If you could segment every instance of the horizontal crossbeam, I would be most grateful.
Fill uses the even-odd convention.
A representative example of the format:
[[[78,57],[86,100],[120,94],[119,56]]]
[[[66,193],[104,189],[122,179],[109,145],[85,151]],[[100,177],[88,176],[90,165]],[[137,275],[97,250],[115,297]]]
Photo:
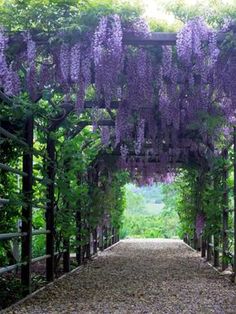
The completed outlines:
[[[27,143],[21,140],[15,135],[11,133],[4,129],[5,128],[0,127],[0,134],[4,135],[6,138],[10,138],[11,139],[22,146],[27,147],[28,147]]]
[[[0,206],[3,205],[4,205],[8,204],[10,200],[8,199],[4,199],[0,198]]]
[[[11,172],[12,173],[17,174],[24,177],[28,176],[28,174],[27,173],[11,167],[5,164],[1,163],[0,164],[0,169]]]
[[[137,37],[137,36],[130,35],[126,35],[124,38],[124,42],[125,44],[136,45],[174,45],[176,42],[177,33],[163,32],[152,32],[150,36],[146,37],[142,36]]]
[[[78,134],[83,130],[86,126],[93,125],[93,122],[91,121],[85,120],[87,121],[83,121],[79,122],[77,126],[69,133],[68,137],[71,138],[75,137]],[[100,126],[115,126],[115,122],[111,120],[109,120],[103,119],[105,120],[101,120],[97,121],[97,125]]]
[[[126,35],[124,38],[124,42],[125,44],[136,45],[176,45],[177,33],[171,32],[152,32],[149,37],[139,36],[139,37],[131,35]],[[225,37],[225,33],[221,33],[217,34],[217,39],[218,43],[223,41]]]
[[[0,240],[7,240],[15,238],[19,238],[20,237],[25,236],[28,234],[26,233],[7,233],[3,234],[0,234]]]

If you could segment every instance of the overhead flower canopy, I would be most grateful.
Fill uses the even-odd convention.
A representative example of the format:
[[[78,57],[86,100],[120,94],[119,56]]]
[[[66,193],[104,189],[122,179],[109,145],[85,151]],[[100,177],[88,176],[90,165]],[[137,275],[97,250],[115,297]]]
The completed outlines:
[[[99,109],[99,104],[103,103],[106,109],[112,111],[116,108],[114,133],[111,126],[103,126],[101,133],[102,143],[106,146],[112,145],[115,150],[119,149],[123,160],[121,166],[127,168],[135,174],[138,169],[139,175],[147,181],[151,179],[158,180],[165,178],[173,178],[173,171],[180,164],[193,162],[209,168],[209,159],[218,153],[225,140],[229,140],[230,133],[228,128],[234,119],[236,106],[236,81],[234,77],[236,66],[236,60],[230,50],[222,49],[217,39],[220,32],[213,31],[200,18],[189,21],[177,35],[176,46],[133,45],[123,40],[129,36],[147,38],[151,35],[146,24],[140,19],[127,23],[122,23],[118,15],[102,17],[93,33],[82,34],[78,31],[60,33],[48,38],[46,34],[34,32],[11,34],[1,28],[0,35],[0,87],[7,97],[17,96],[23,92],[27,92],[33,102],[50,97],[56,93],[62,96],[65,102],[72,104],[80,115],[85,109],[85,102],[90,99],[94,112]],[[96,114],[94,114],[94,126],[96,123]],[[230,31],[230,26],[222,31]]]

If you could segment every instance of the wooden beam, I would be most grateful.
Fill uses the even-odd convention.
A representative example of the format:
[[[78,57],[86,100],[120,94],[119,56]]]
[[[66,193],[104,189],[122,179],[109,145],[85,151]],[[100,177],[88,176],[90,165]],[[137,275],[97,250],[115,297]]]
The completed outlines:
[[[65,239],[64,238],[63,243],[64,250],[63,255],[63,271],[66,272],[70,272],[70,239],[69,237]]]
[[[18,136],[15,135],[11,133],[4,129],[5,128],[0,127],[0,134],[4,135],[6,138],[10,138],[11,139],[22,146],[27,147],[28,147],[27,143],[19,139]]]
[[[96,107],[96,108],[103,109],[107,108],[106,104],[105,106],[105,101],[101,101],[103,100],[97,102],[95,101],[85,101],[84,106],[85,109],[88,109]],[[109,107],[109,109],[117,109],[121,103],[121,101],[112,101]]]
[[[207,239],[207,255],[206,259],[207,261],[211,261],[212,257],[212,246],[211,239],[212,241],[212,236],[208,236]]]
[[[74,109],[74,105],[70,103],[66,103],[68,104],[64,104],[61,108],[61,112],[55,116],[56,117],[51,118],[51,123],[48,128],[47,130],[48,132],[52,132],[59,128],[62,123],[64,122],[67,117]]]
[[[214,235],[214,248],[213,255],[214,259],[213,266],[215,267],[219,267],[219,237],[218,235]]]
[[[33,117],[31,116],[27,118],[25,125],[25,140],[27,144],[30,149],[23,153],[23,172],[28,175],[23,177],[23,187],[22,191],[24,200],[24,204],[22,208],[22,225],[21,232],[28,234],[24,237],[22,237],[22,262],[23,262],[21,270],[21,281],[24,288],[24,295],[31,293],[31,270],[32,248],[32,209],[33,187],[33,157],[32,153],[33,149],[33,132],[34,124]]]
[[[13,104],[13,100],[10,98],[0,90],[0,99],[6,104],[10,106]]]
[[[222,155],[225,161],[225,163],[222,175],[223,185],[223,203],[222,222],[222,243],[223,247],[222,256],[222,270],[224,271],[228,266],[228,253],[227,255],[229,245],[228,240],[228,232],[227,234],[228,226],[228,221],[229,217],[228,208],[228,188],[227,184],[228,174],[227,163],[226,165],[228,158],[228,150],[224,148]]]
[[[78,134],[87,126],[92,126],[93,124],[93,122],[91,121],[85,120],[87,121],[80,121],[76,127],[70,132],[69,132],[68,136],[69,138],[73,138]],[[97,123],[98,126],[115,126],[115,121],[103,119],[104,120],[99,120]]]
[[[132,35],[126,35],[124,38],[124,42],[125,44],[136,45],[175,45],[176,43],[176,41],[177,33],[163,32],[153,32],[147,37],[141,36],[137,37]]]
[[[47,154],[49,159],[47,167],[47,176],[49,180],[47,187],[47,198],[48,200],[46,210],[46,229],[51,231],[46,236],[46,254],[51,256],[46,261],[46,277],[47,281],[54,281],[54,236],[55,232],[54,221],[54,215],[55,195],[54,196],[55,183],[55,141],[49,133],[47,140]]]
[[[236,277],[236,127],[234,127],[233,130],[234,131],[233,136],[234,144],[233,148],[234,154],[233,160],[234,172],[234,190],[233,188],[234,196],[234,261],[233,270],[234,274],[233,278],[235,283]]]
[[[0,207],[1,205],[5,205],[9,204],[10,200],[8,199],[6,199],[0,198]]]
[[[176,43],[177,33],[173,32],[152,32],[151,31],[150,36],[139,35],[141,36],[136,36],[132,34],[127,34],[129,33],[124,34],[123,43],[129,45],[175,45]],[[44,45],[48,44],[48,42],[49,38],[44,34],[38,30],[37,30],[33,32],[32,31],[32,36],[35,42],[39,45]],[[18,42],[22,42],[22,37],[20,33],[19,32],[15,32],[15,33],[10,34],[10,44],[14,44]],[[73,36],[74,40],[80,39],[80,37],[81,33],[77,31],[79,30],[74,30],[73,34],[70,33],[70,36]],[[217,35],[218,39],[217,37],[218,42],[222,42],[227,34],[227,33],[222,32]],[[68,36],[65,32],[64,36],[65,38]],[[19,47],[22,48],[22,45]],[[63,38],[59,38],[62,39],[63,41]]]
[[[206,255],[206,241],[204,236],[202,234],[201,239],[201,257],[203,257],[203,259]]]
[[[0,163],[0,169],[16,174],[21,175],[19,176],[27,177],[28,175],[29,174],[24,171],[21,171],[17,169],[14,168],[2,163]]]
[[[77,206],[78,206],[78,208],[75,215],[76,225],[76,258],[78,265],[81,265],[82,263],[82,244],[81,246],[82,238],[82,223],[81,206],[80,201]]]
[[[93,254],[96,254],[97,252],[98,245],[97,236],[98,236],[97,233],[97,228],[98,227],[94,228],[93,233]]]
[[[171,32],[152,32],[149,36],[143,37],[145,36],[139,36],[139,37],[132,35],[125,35],[123,40],[124,44],[137,45],[164,45],[176,45],[177,33]],[[227,34],[222,32],[217,35],[217,40],[218,42],[222,42]]]
[[[51,123],[48,128],[48,130],[49,132],[54,131],[60,127],[62,123],[63,123],[70,113],[72,113],[74,110],[75,109],[74,104],[70,103],[65,103],[61,109],[62,112],[55,116],[56,117],[51,118]],[[85,109],[90,109],[95,107],[100,109],[104,109],[107,108],[104,101],[97,101],[99,102],[93,101],[85,101],[84,106]],[[109,108],[112,109],[117,109],[120,103],[120,101],[112,101]]]

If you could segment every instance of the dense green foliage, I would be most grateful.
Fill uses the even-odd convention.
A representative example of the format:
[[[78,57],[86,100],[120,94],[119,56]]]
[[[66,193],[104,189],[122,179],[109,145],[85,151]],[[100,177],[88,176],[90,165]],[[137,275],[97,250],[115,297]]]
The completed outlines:
[[[96,26],[101,16],[117,13],[125,20],[129,20],[140,15],[141,11],[141,7],[135,2],[132,4],[128,1],[121,2],[116,0],[102,0],[98,1],[94,0],[32,0],[2,0],[0,3],[0,20],[1,24],[12,30],[36,29],[51,32],[57,31],[61,29],[66,30],[80,29],[82,33]]]
[[[170,208],[175,208],[178,213],[180,221],[179,235],[182,239],[187,233],[192,239],[196,232],[197,216],[199,212],[203,213],[205,217],[203,235],[206,238],[213,236],[213,235],[220,238],[220,244],[222,240],[221,236],[222,224],[222,212],[223,208],[232,208],[232,183],[233,185],[232,174],[230,166],[230,160],[227,160],[221,156],[220,156],[214,160],[211,168],[206,171],[199,171],[199,169],[193,168],[189,168],[179,171],[175,181],[172,185],[166,186],[164,192],[166,201],[168,201],[167,206]],[[230,219],[228,228],[233,229],[232,219]],[[224,181],[224,171],[228,177],[227,181]],[[231,245],[232,243],[230,233],[229,235]],[[228,192],[228,197],[225,198]]]
[[[236,3],[232,1],[227,1],[229,2],[218,0],[214,0],[198,1],[194,4],[190,3],[189,5],[188,1],[178,0],[168,1],[165,5],[166,11],[173,13],[176,18],[184,23],[188,20],[192,19],[192,18],[201,16],[213,26],[218,27],[224,23],[226,18],[230,18],[235,19],[236,15]]]
[[[71,238],[73,249],[79,244],[75,242],[75,218],[77,210],[81,210],[84,229],[82,233],[86,242],[87,232],[86,225],[89,224],[93,227],[102,222],[104,211],[106,211],[115,227],[119,228],[121,223],[121,215],[125,205],[123,186],[127,181],[127,174],[111,168],[100,173],[99,181],[94,185],[89,180],[89,174],[94,171],[94,165],[96,161],[106,150],[102,147],[100,137],[100,130],[95,131],[89,126],[82,129],[78,134],[74,133],[76,126],[82,121],[91,121],[91,111],[80,115],[73,111],[50,136],[56,141],[56,188],[55,192],[56,234],[56,250],[60,251],[63,247],[63,238]],[[101,16],[115,12],[120,14],[124,20],[132,19],[140,14],[140,7],[123,2],[105,0],[101,1],[90,0],[86,1],[73,0],[63,1],[13,0],[9,1],[0,1],[0,24],[12,31],[27,29],[35,29],[49,33],[63,29],[80,29],[82,34],[89,29],[93,29]],[[24,122],[27,116],[34,115],[35,124],[34,139],[34,147],[36,151],[34,157],[34,176],[43,178],[42,182],[34,182],[33,219],[33,229],[45,229],[45,210],[47,201],[46,186],[48,182],[46,170],[48,164],[46,151],[47,135],[47,129],[63,112],[64,95],[56,91],[46,92],[37,103],[33,103],[27,93],[23,93],[10,105],[0,102],[1,125],[10,131],[15,132],[19,138],[23,138]],[[4,211],[0,210],[0,233],[15,232],[19,231],[21,212],[23,201],[20,192],[22,188],[21,178],[2,170],[0,170],[0,196],[11,200],[10,204],[6,206]],[[24,149],[8,139],[1,137],[0,154],[0,161],[18,169],[22,169],[22,154]],[[0,248],[0,266],[16,263],[12,241],[1,241]],[[45,254],[45,235],[33,237],[33,258]],[[94,99],[92,87],[87,94],[87,99]],[[103,118],[110,117],[104,109]],[[109,180],[107,176],[107,170],[109,174]]]

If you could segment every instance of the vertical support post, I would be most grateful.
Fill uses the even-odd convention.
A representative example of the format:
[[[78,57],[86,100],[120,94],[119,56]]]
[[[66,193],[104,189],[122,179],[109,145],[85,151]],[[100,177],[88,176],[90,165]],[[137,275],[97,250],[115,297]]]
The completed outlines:
[[[120,240],[120,230],[118,229],[116,230],[117,236],[117,241],[115,242],[119,242]]]
[[[203,257],[203,259],[206,255],[206,241],[203,235],[202,234],[201,241],[201,257]]]
[[[194,230],[193,243],[193,247],[196,251],[198,248],[198,240],[196,232],[196,230]]]
[[[96,254],[97,252],[98,243],[97,240],[97,226],[94,230],[93,235],[93,254]]]
[[[104,249],[104,238],[103,237],[104,229],[103,224],[101,227],[100,225],[99,240],[99,247],[100,251],[103,251]]]
[[[91,237],[90,239],[91,235],[90,228],[88,225],[87,230],[87,234],[88,232],[87,237],[85,250],[86,252],[86,259],[90,259],[91,257],[91,252],[90,248],[91,250],[90,246],[91,242]]]
[[[82,263],[82,256],[81,235],[81,231],[82,227],[81,223],[81,211],[79,210],[77,210],[76,215],[76,228],[77,232],[76,237],[76,258],[78,265],[81,265]]]
[[[118,242],[117,241],[117,231],[115,227],[114,229],[114,243]]]
[[[111,241],[112,245],[115,243],[115,229],[116,228],[112,227],[112,243]]]
[[[112,244],[112,229],[111,225],[109,225],[108,234],[108,240],[109,238],[108,243],[109,248]]]
[[[46,254],[51,256],[46,261],[46,278],[49,282],[54,280],[54,272],[55,268],[54,257],[54,237],[55,233],[54,222],[54,213],[55,197],[54,193],[55,187],[55,141],[49,133],[47,141],[47,155],[49,159],[47,167],[47,175],[49,182],[47,185],[47,198],[48,200],[46,210],[46,229],[50,231],[46,237]]]
[[[23,177],[23,191],[24,204],[22,208],[22,232],[27,233],[26,237],[22,237],[22,260],[23,264],[21,270],[21,281],[24,291],[24,295],[31,293],[31,270],[32,248],[32,208],[33,186],[33,129],[34,127],[33,116],[29,116],[26,121],[25,126],[25,140],[28,145],[28,150],[24,152],[23,157],[23,171],[27,173],[27,177]]]
[[[214,258],[213,266],[215,267],[219,267],[219,239],[218,235],[214,235],[214,250],[213,254]]]
[[[211,244],[212,246],[211,240],[211,236],[208,236],[207,241],[207,261],[211,261],[212,255],[212,249]]]
[[[228,250],[228,236],[227,232],[228,228],[228,188],[227,186],[228,170],[227,162],[228,158],[228,153],[227,149],[223,149],[222,155],[225,161],[225,163],[222,175],[223,185],[223,203],[222,222],[222,242],[223,246],[222,259],[222,270],[224,271],[228,266],[227,254]]]
[[[104,248],[105,250],[108,246],[108,233],[107,226],[105,226],[104,231]]]
[[[234,134],[233,133],[234,143],[234,148],[233,146],[234,152],[234,165],[233,163],[234,169],[234,259],[233,264],[234,280],[235,282],[236,274],[236,127],[233,128]]]
[[[65,252],[63,254],[63,271],[66,272],[70,272],[70,239],[68,238],[66,239],[64,239],[63,244]]]

